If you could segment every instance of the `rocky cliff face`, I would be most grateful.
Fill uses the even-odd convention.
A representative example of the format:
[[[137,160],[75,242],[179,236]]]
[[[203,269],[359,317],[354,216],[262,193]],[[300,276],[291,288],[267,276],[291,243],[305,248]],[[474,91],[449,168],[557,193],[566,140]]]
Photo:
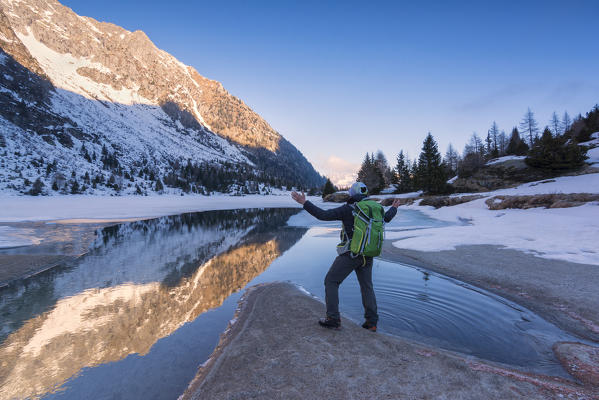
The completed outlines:
[[[523,183],[547,179],[555,176],[555,174],[527,166],[523,158],[521,159],[513,159],[498,163],[489,164],[480,169],[470,177],[458,178],[451,184],[455,191],[460,193],[479,192],[485,192],[519,185]]]
[[[0,0],[0,62],[3,72],[0,76],[0,118],[0,133],[10,153],[27,151],[18,147],[28,137],[27,147],[34,147],[43,157],[55,158],[62,153],[82,152],[82,144],[89,154],[101,152],[103,147],[127,169],[141,169],[147,167],[134,163],[142,159],[155,162],[147,169],[155,169],[155,174],[176,173],[172,165],[188,161],[245,164],[253,169],[252,179],[263,182],[291,184],[294,179],[301,186],[318,186],[323,180],[302,155],[264,120],[241,100],[227,92],[220,83],[201,76],[194,68],[184,65],[172,56],[156,47],[142,31],[130,32],[115,25],[80,16],[54,0]],[[93,175],[99,174],[105,165],[94,168],[72,154],[71,162]],[[21,174],[31,181],[35,174],[22,173],[23,164],[31,164],[32,158],[20,156],[12,162],[19,165]],[[56,146],[56,142],[67,149],[56,152],[49,146]],[[50,177],[44,177],[47,184],[54,180]]]

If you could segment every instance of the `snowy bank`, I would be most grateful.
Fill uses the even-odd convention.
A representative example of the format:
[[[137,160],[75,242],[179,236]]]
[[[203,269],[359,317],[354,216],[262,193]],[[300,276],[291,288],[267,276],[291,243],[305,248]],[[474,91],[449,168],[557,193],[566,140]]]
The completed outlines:
[[[538,208],[523,210],[513,209],[490,211],[484,201],[488,198],[497,195],[523,195],[561,193],[599,193],[599,174],[588,174],[578,176],[562,177],[547,181],[527,183],[515,188],[505,189],[484,193],[485,198],[451,207],[434,208],[414,205],[404,208],[422,211],[432,218],[457,223],[467,221],[466,225],[461,224],[408,232],[389,232],[386,238],[394,240],[395,247],[421,251],[433,251],[452,250],[461,245],[481,244],[498,245],[548,258],[588,264],[599,265],[599,248],[596,241],[599,236],[599,207],[597,203],[590,203],[579,207],[550,209]]]
[[[594,167],[599,167],[599,132],[594,132],[596,133],[591,134],[591,140],[583,143],[579,143],[579,145],[593,147],[588,150],[586,154],[588,158],[587,158],[586,162],[590,164]]]
[[[257,195],[237,196],[221,195],[203,196],[199,195],[179,196],[168,195],[144,196],[118,196],[112,197],[98,196],[75,195],[44,197],[16,196],[0,196],[0,222],[43,221],[58,221],[69,222],[76,220],[75,222],[98,222],[102,220],[118,221],[122,220],[151,218],[188,212],[215,210],[247,208],[264,208],[301,207],[286,193],[285,195]]]
[[[193,212],[230,209],[300,207],[288,194],[280,195],[260,195],[236,196],[223,195],[203,196],[198,195],[182,196],[167,195],[145,196],[120,196],[116,197],[76,195],[64,196],[45,196],[39,197],[6,195],[0,196],[0,224],[30,221],[53,221],[63,223],[88,223],[113,222],[143,219]],[[40,239],[35,237],[32,230],[0,225],[0,248],[14,247],[38,244]],[[317,202],[319,198],[310,197]]]

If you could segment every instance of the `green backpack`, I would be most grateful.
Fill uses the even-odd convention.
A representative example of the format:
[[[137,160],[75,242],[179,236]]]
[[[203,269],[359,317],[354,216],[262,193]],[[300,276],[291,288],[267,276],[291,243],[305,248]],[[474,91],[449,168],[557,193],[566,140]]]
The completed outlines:
[[[354,226],[354,230],[352,239],[350,245],[351,252],[355,255],[361,255],[369,257],[374,257],[379,256],[382,250],[382,246],[384,237],[384,208],[375,201],[366,199],[353,204]]]

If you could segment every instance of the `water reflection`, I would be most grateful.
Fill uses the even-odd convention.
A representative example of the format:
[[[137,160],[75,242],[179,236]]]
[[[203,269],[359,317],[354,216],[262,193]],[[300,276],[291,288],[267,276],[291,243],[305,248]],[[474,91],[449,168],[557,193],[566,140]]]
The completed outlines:
[[[184,390],[197,368],[211,353],[234,310],[240,289],[247,285],[278,280],[290,280],[301,285],[320,298],[324,297],[323,278],[335,255],[339,229],[328,223],[311,228],[306,235],[308,214],[297,210],[271,209],[220,211],[192,214],[128,223],[103,229],[95,238],[88,254],[76,261],[0,290],[0,399],[34,397],[81,399],[88,398],[123,398],[152,399],[175,398]],[[437,346],[529,369],[535,372],[566,376],[550,349],[555,341],[569,341],[573,338],[519,306],[462,283],[404,265],[377,259],[374,264],[373,278],[379,307],[381,331],[415,339]],[[341,286],[340,294],[344,315],[360,322],[363,312],[357,280],[353,274]],[[400,218],[396,230],[419,225],[418,214],[412,213],[413,218]],[[286,220],[297,226],[286,228]]]
[[[83,368],[120,360],[134,353],[145,355],[157,340],[170,335],[185,323],[192,321],[207,310],[220,306],[224,300],[265,270],[273,261],[302,237],[306,228],[285,228],[285,221],[298,210],[281,209],[277,210],[237,210],[190,214],[129,223],[103,229],[92,246],[92,250],[75,264],[52,271],[1,291],[0,318],[3,340],[0,350],[0,398],[38,397],[55,390]]]

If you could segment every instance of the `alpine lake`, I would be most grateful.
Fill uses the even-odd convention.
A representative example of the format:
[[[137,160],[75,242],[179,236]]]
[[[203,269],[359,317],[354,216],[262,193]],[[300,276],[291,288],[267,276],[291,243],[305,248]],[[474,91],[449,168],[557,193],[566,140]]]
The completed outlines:
[[[324,277],[335,256],[339,233],[338,223],[319,223],[299,209],[248,209],[192,213],[123,223],[98,229],[92,243],[83,256],[31,277],[15,281],[0,290],[0,398],[93,399],[175,399],[184,391],[202,363],[208,359],[234,314],[244,288],[263,282],[291,281],[319,299],[324,299]],[[416,267],[377,258],[374,262],[373,279],[380,315],[379,332],[403,337],[530,371],[559,376],[567,376],[554,356],[551,346],[555,341],[575,339],[523,307],[478,288]],[[358,283],[353,273],[340,287],[340,308],[344,317],[361,324],[363,311]],[[394,229],[426,228],[444,225],[416,211],[399,210]],[[21,254],[35,249],[20,248]]]

